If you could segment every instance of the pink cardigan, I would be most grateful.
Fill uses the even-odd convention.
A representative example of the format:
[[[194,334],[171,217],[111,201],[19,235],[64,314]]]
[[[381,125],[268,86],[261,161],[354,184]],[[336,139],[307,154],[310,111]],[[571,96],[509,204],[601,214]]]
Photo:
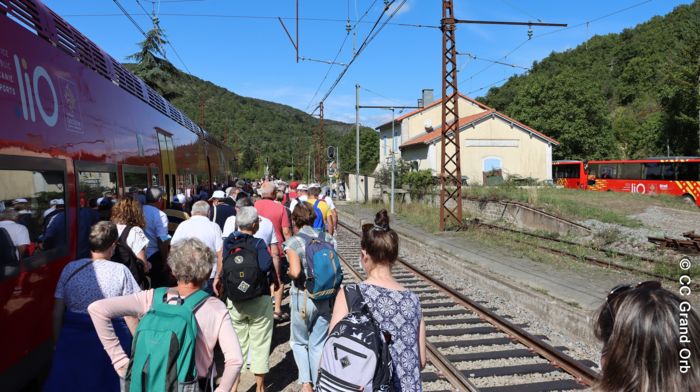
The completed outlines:
[[[239,342],[226,307],[220,300],[211,297],[194,312],[198,327],[195,357],[198,375],[206,375],[213,360],[213,350],[218,341],[223,352],[225,360],[224,374],[216,391],[229,391],[240,371],[243,363]],[[117,337],[114,332],[111,319],[126,316],[131,316],[141,318],[151,307],[153,299],[153,289],[130,295],[105,299],[94,302],[87,308],[95,327],[98,335],[116,370],[128,365],[129,359],[120,345]]]

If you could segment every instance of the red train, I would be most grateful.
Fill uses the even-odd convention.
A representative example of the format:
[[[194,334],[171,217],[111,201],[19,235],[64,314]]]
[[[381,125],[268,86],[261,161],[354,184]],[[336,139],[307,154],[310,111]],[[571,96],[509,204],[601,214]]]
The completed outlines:
[[[22,389],[47,366],[52,351],[51,334],[53,294],[59,274],[66,263],[76,258],[80,211],[88,202],[110,194],[122,195],[132,187],[163,186],[168,204],[177,191],[229,180],[234,158],[232,152],[66,22],[40,2],[31,0],[0,0],[0,221],[18,213],[22,223],[29,228],[31,244],[22,257],[0,257],[0,391]],[[37,246],[46,212],[53,210],[62,198],[65,208],[65,226],[49,247],[45,238],[42,247]]]
[[[553,163],[553,178],[556,184],[575,189],[585,189],[599,191],[614,191],[647,194],[667,194],[679,196],[700,207],[700,157],[668,157],[666,158],[654,158],[639,160],[575,161],[558,161]]]

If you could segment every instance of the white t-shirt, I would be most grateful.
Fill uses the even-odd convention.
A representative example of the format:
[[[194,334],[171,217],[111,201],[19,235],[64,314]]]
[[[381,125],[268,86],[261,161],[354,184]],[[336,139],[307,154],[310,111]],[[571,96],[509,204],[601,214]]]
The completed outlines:
[[[189,238],[196,238],[200,240],[211,249],[215,253],[223,250],[223,242],[221,230],[218,224],[210,221],[207,217],[199,215],[193,215],[191,218],[180,223],[177,228],[172,237],[171,244],[174,245],[183,240]],[[213,278],[216,274],[216,261],[210,277]]]
[[[278,240],[276,236],[273,223],[268,219],[264,217],[260,216],[260,221],[258,230],[253,237],[261,239],[265,242],[267,246],[278,243]],[[235,231],[236,227],[236,216],[232,216],[226,219],[223,232],[223,237],[226,238]]]
[[[294,199],[290,202],[290,211],[292,211],[293,212],[295,207],[298,203],[298,200],[305,201],[309,200],[308,199],[308,195],[301,195]]]
[[[12,240],[15,247],[24,245],[28,245],[30,241],[28,230],[25,226],[9,220],[0,221],[0,228],[5,229]],[[20,257],[18,250],[15,250],[18,258]]]
[[[136,255],[148,245],[149,241],[144,232],[141,228],[137,226],[133,226],[130,231],[126,239],[127,244]],[[127,226],[122,224],[117,224],[118,234],[120,236],[122,235],[123,231]]]

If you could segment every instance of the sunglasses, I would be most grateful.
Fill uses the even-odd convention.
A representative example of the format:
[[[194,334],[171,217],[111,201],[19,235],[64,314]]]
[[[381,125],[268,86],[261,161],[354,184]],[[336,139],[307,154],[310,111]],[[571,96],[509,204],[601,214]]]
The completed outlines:
[[[611,289],[606,298],[606,304],[609,312],[613,320],[615,315],[610,305],[614,300],[618,298],[623,294],[632,290],[653,290],[660,289],[662,286],[659,281],[643,281],[645,282],[640,282],[635,285],[629,284],[622,284],[618,285]]]

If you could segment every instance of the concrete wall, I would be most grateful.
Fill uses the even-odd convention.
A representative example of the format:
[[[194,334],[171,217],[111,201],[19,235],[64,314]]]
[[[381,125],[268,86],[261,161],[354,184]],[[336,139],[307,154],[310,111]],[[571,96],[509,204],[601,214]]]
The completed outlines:
[[[375,178],[373,177],[361,175],[359,178],[359,202],[365,202],[372,201],[381,199],[381,189]],[[347,188],[345,192],[347,201],[357,201],[355,197],[356,193],[356,174],[347,174],[345,183]]]

